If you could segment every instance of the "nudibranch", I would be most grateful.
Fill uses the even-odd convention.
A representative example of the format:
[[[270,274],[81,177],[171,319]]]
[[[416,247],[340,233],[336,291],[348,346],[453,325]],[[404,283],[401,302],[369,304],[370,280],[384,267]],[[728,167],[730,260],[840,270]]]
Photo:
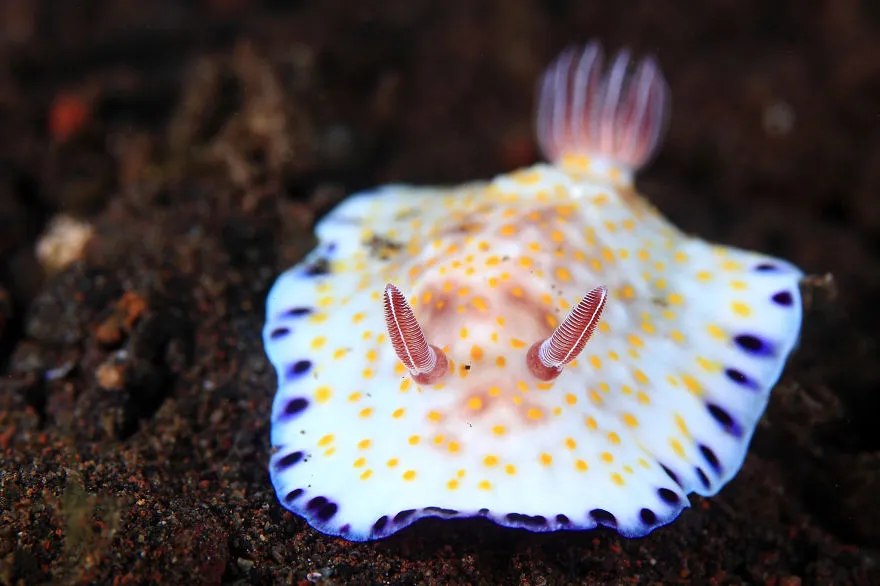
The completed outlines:
[[[299,264],[280,275],[268,296],[263,344],[279,380],[272,411],[270,477],[281,504],[321,532],[355,541],[383,538],[425,517],[484,517],[500,525],[537,531],[580,530],[606,526],[627,537],[643,536],[676,518],[689,503],[688,494],[714,495],[737,473],[770,393],[796,343],[801,323],[800,270],[782,259],[706,242],[680,232],[634,190],[633,174],[655,153],[668,116],[668,87],[654,59],[634,62],[622,51],[605,67],[598,43],[565,52],[545,71],[539,85],[535,136],[549,163],[448,189],[393,185],[350,196],[316,225],[317,247]]]

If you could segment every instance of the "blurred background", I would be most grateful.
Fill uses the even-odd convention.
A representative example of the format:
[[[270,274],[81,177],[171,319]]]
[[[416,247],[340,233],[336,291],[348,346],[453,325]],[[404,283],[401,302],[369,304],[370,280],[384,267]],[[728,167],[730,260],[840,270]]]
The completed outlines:
[[[880,3],[849,0],[575,1],[429,0],[154,0],[0,1],[0,584],[177,582],[195,572],[198,583],[640,583],[721,584],[880,583],[877,565],[880,528],[880,363],[878,357],[880,262]],[[539,536],[472,523],[425,522],[383,543],[353,546],[318,535],[278,506],[266,474],[269,411],[275,386],[259,340],[264,298],[275,276],[311,248],[314,220],[352,191],[388,182],[453,183],[489,177],[540,160],[532,132],[535,82],[543,67],[564,47],[591,40],[657,57],[672,89],[672,116],[662,152],[639,177],[638,188],[680,227],[704,238],[782,256],[814,275],[804,287],[807,306],[802,345],[775,392],[742,472],[716,499],[693,499],[695,510],[644,540],[631,542],[608,533]]]

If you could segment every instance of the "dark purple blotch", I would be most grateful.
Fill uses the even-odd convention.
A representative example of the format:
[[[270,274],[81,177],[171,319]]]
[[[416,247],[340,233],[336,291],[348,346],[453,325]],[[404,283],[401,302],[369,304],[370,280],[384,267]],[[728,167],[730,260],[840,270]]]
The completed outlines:
[[[489,509],[485,508],[482,508],[478,510],[478,515],[484,517],[488,516],[490,512]]]
[[[759,388],[756,382],[754,381],[738,369],[730,368],[725,369],[725,374],[728,379],[738,384],[751,389],[756,390]]]
[[[395,523],[400,524],[405,522],[417,512],[413,509],[408,510],[404,510],[399,512],[394,516],[393,521]]]
[[[668,467],[661,463],[661,467],[664,471],[675,483],[681,487],[681,483],[679,479],[675,473]]]
[[[707,409],[712,417],[717,421],[725,431],[736,437],[741,437],[742,431],[734,418],[723,408],[713,403],[707,403]]]
[[[698,477],[704,488],[709,489],[711,484],[707,476],[703,470],[699,467],[695,467],[695,471]]]
[[[640,509],[640,517],[643,523],[647,525],[654,525],[657,521],[657,516],[651,509],[645,508]]]
[[[611,528],[617,528],[617,521],[614,515],[606,510],[602,509],[594,509],[589,512],[589,514],[596,523]]]
[[[445,516],[454,516],[459,514],[459,511],[451,509],[448,509],[434,506],[430,506],[423,509],[427,513],[437,514]]]
[[[281,458],[276,461],[276,469],[287,468],[297,464],[302,460],[304,456],[304,452],[300,451],[295,451]]]
[[[773,272],[778,270],[778,267],[776,265],[768,263],[764,263],[755,265],[754,270],[761,272]]]
[[[297,378],[308,372],[312,366],[312,361],[305,359],[294,362],[288,367],[286,376],[288,380]]]
[[[571,521],[570,520],[566,515],[562,514],[557,514],[556,517],[556,522],[561,525],[569,525]]]
[[[308,307],[297,307],[286,310],[282,315],[282,317],[301,317],[310,314],[313,310]]]
[[[284,500],[289,503],[297,499],[303,495],[305,491],[302,488],[298,488],[292,491],[291,491],[285,495]]]
[[[273,329],[270,333],[270,340],[277,340],[290,334],[291,330],[286,327],[281,327]]]
[[[720,474],[721,470],[720,462],[717,456],[713,450],[704,444],[700,444],[699,449],[701,453],[705,459],[716,473],[716,474]]]
[[[771,344],[757,336],[750,334],[739,334],[732,339],[741,349],[750,354],[761,356],[773,356],[775,352]]]
[[[338,510],[338,505],[335,503],[322,496],[318,496],[311,499],[306,506],[319,520],[326,522],[335,515]]]
[[[677,505],[680,501],[678,495],[673,491],[667,488],[661,488],[657,490],[659,498],[669,505]]]
[[[291,417],[297,415],[306,409],[309,405],[309,400],[300,396],[289,401],[284,407],[283,414],[286,417]]]
[[[790,307],[793,303],[793,298],[792,294],[788,291],[780,291],[773,295],[771,299],[777,304],[781,306]]]
[[[387,516],[383,515],[374,523],[373,528],[373,533],[381,533],[387,525],[389,520]]]
[[[545,527],[547,522],[545,517],[539,515],[533,516],[516,513],[508,513],[505,517],[509,522],[529,527]]]

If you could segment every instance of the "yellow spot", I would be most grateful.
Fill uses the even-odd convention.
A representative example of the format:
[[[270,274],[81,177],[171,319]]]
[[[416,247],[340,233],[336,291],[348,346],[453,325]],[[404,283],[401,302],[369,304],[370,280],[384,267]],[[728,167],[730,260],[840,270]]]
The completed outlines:
[[[447,482],[447,485],[448,489],[453,490],[457,489],[459,485],[459,481],[455,479],[452,479]]]
[[[474,410],[478,410],[482,408],[483,402],[481,398],[475,396],[468,399],[467,405],[470,409]]]
[[[667,300],[671,305],[680,305],[684,302],[684,298],[680,294],[675,293],[668,295]]]
[[[319,440],[317,445],[320,447],[324,447],[328,445],[334,441],[334,435],[332,434],[328,434],[324,436]]]
[[[558,321],[556,317],[552,314],[549,313],[545,315],[545,321],[549,327],[555,329],[558,325]]]
[[[499,281],[497,277],[490,277],[487,282],[490,287],[493,288],[497,287]]]
[[[729,271],[737,271],[742,270],[742,266],[738,262],[730,260],[727,260],[723,262],[722,261],[721,266],[722,270]]]
[[[531,419],[535,420],[540,419],[543,417],[543,413],[540,409],[534,408],[530,408],[527,412],[527,416]]]
[[[565,442],[565,446],[569,449],[573,450],[576,449],[577,445],[575,440],[574,439],[569,437],[570,438],[566,438]]]
[[[733,312],[742,317],[749,317],[752,312],[750,307],[745,303],[738,301],[736,301],[731,304],[731,308]]]
[[[326,457],[332,456],[336,451],[336,447],[331,447],[325,451],[323,455]]]
[[[515,226],[510,224],[506,224],[500,228],[499,233],[503,236],[512,236],[516,234],[517,230]]]
[[[632,389],[630,386],[626,385],[622,385],[621,387],[621,391],[626,395],[630,395],[632,393]]]
[[[492,487],[491,483],[487,480],[483,480],[478,483],[478,489],[487,491],[491,489]]]
[[[398,408],[392,413],[392,417],[396,419],[400,418],[404,415],[405,411],[403,408]]]
[[[436,423],[441,422],[443,418],[442,414],[436,411],[430,411],[427,416],[428,420]]]
[[[685,337],[681,332],[677,330],[672,330],[674,331],[670,332],[670,336],[673,340],[674,341],[678,343],[684,343],[685,341]]]
[[[567,393],[565,397],[566,403],[570,405],[574,405],[577,403],[577,399],[575,395],[571,393]]]
[[[712,373],[717,372],[721,370],[721,365],[716,362],[711,361],[703,357],[697,357],[697,361],[700,366],[704,369]]]
[[[641,384],[648,384],[649,380],[647,376],[639,369],[635,369],[633,372],[636,381]]]
[[[614,460],[613,455],[609,452],[601,452],[600,457],[604,462],[609,463],[613,463]]]
[[[552,462],[552,457],[551,455],[546,453],[542,453],[540,456],[540,460],[541,464],[545,466],[549,466]]]
[[[408,438],[408,443],[411,445],[418,445],[420,441],[420,437],[417,435],[413,435]]]
[[[483,462],[487,467],[492,467],[497,465],[499,461],[497,457],[493,455],[488,455],[484,457]]]
[[[465,477],[466,473],[466,470],[464,469],[459,469],[456,474],[457,478],[461,479]]]
[[[673,258],[675,262],[682,263],[687,262],[688,258],[687,254],[683,252],[679,251],[679,252],[674,253]]]
[[[518,261],[520,265],[526,268],[532,266],[533,262],[533,261],[530,257],[526,256],[521,256]]]
[[[511,464],[507,464],[506,466],[505,464],[505,471],[508,475],[512,475],[516,474],[516,470],[515,466]]]
[[[640,347],[644,346],[644,344],[642,340],[638,336],[631,334],[627,336],[627,340],[631,345],[636,347]]]
[[[649,334],[653,334],[656,332],[655,328],[652,323],[646,322],[642,322],[641,327],[641,328],[645,333]]]
[[[587,427],[591,430],[596,430],[598,426],[596,421],[592,416],[588,416],[585,420],[585,423]]]
[[[600,369],[602,365],[601,359],[597,356],[594,355],[590,357],[590,363],[593,367],[595,369]]]
[[[333,358],[338,360],[339,359],[343,357],[347,354],[348,350],[349,349],[341,348],[336,350],[333,354]]]
[[[689,375],[683,375],[681,378],[688,390],[693,394],[697,396],[703,396],[703,390],[700,384],[696,379]]]
[[[499,396],[501,393],[500,388],[496,386],[494,386],[490,388],[488,392],[490,396],[495,397]]]
[[[525,347],[526,343],[519,339],[515,338],[514,338],[510,340],[510,343],[513,348],[517,348],[517,349]]]
[[[625,424],[630,427],[638,427],[638,421],[636,417],[629,413],[625,413],[622,417]]]
[[[407,470],[402,476],[402,477],[405,481],[409,481],[413,480],[416,476],[416,472],[413,470]]]
[[[505,325],[505,321],[503,317],[501,316],[500,316],[496,318],[496,323],[501,327],[503,327]]]
[[[645,405],[650,404],[650,400],[648,396],[643,392],[639,392],[638,394],[637,392],[637,401]]]
[[[361,440],[358,444],[358,448],[361,449],[366,449],[370,447],[371,445],[371,440],[369,439],[363,439],[365,440]]]
[[[594,390],[590,389],[588,394],[590,398],[594,403],[598,404],[602,404],[604,402],[603,401],[600,395]]]
[[[311,347],[312,349],[317,350],[321,349],[326,343],[326,338],[322,336],[318,336],[312,340]]]
[[[468,330],[466,327],[462,327],[459,333],[460,338],[462,339],[466,339],[468,335]]]
[[[565,268],[561,267],[556,269],[556,276],[560,281],[564,281],[566,282],[572,279],[571,273]]]
[[[362,397],[362,394],[359,392],[352,392],[348,398],[349,403],[350,402],[355,402],[359,401]]]
[[[581,459],[577,459],[575,462],[575,467],[579,472],[583,472],[587,471],[588,467],[586,462],[585,461]]]
[[[499,435],[500,436],[505,434],[506,432],[506,428],[502,425],[495,425],[497,426],[493,426],[492,430],[495,435]]]
[[[439,445],[443,443],[445,439],[443,435],[442,434],[438,434],[433,438],[433,442],[437,445]]]
[[[362,321],[366,316],[365,312],[356,312],[352,318],[352,321],[356,324]]]
[[[354,461],[353,466],[354,468],[363,467],[366,463],[366,459],[362,457],[360,457]]]
[[[559,243],[563,241],[564,240],[564,236],[561,231],[557,230],[554,230],[551,234],[551,238],[555,243]]]
[[[645,250],[641,249],[637,251],[637,256],[639,260],[644,261],[642,262],[647,261],[649,257],[649,253]]]
[[[609,432],[607,438],[608,436],[608,439],[612,444],[619,445],[621,441],[619,436],[617,433],[613,432]]]
[[[686,438],[691,439],[691,435],[684,419],[680,414],[675,414],[674,418],[677,426],[681,432]]]
[[[747,284],[743,281],[739,280],[735,280],[730,282],[731,289],[732,288],[738,290],[744,290],[748,288]]]
[[[373,409],[368,407],[363,409],[359,412],[359,416],[362,418],[367,418],[371,416],[373,412]]]
[[[544,390],[548,390],[552,388],[553,386],[553,382],[537,382],[535,386],[539,389]]]
[[[328,386],[320,386],[315,392],[315,400],[319,403],[326,403],[330,399],[332,395],[332,389]]]
[[[717,339],[724,339],[727,337],[725,333],[719,326],[713,324],[707,325],[707,330],[710,335],[711,336]]]
[[[407,378],[406,378],[401,381],[400,386],[400,390],[401,392],[405,392],[408,390],[412,383],[411,384],[411,379]]]
[[[360,476],[361,481],[362,480],[366,480],[370,478],[371,477],[373,472],[372,469],[367,469],[369,470],[365,470]]]
[[[698,281],[703,282],[707,282],[711,280],[712,276],[711,272],[707,271],[700,271],[696,273],[696,277]]]
[[[391,458],[386,463],[387,467],[392,468],[396,467],[399,463],[399,460],[396,458]]]
[[[517,388],[522,392],[527,392],[529,389],[528,385],[523,381],[517,381]]]
[[[616,484],[620,486],[624,486],[624,480],[620,474],[618,473],[612,473],[611,476],[611,480]]]
[[[371,369],[367,368],[362,371],[362,374],[363,378],[368,379],[372,378],[374,375],[374,371]]]
[[[450,453],[456,453],[460,451],[460,445],[459,443],[451,440],[447,447]]]
[[[402,363],[398,362],[395,365],[394,369],[396,374],[403,374],[406,372],[406,368]]]
[[[676,455],[683,459],[686,457],[685,452],[680,442],[676,438],[671,438],[669,443]]]
[[[494,255],[489,257],[486,260],[486,265],[489,266],[494,266],[500,263],[500,257]]]
[[[517,286],[511,289],[511,294],[516,297],[523,297],[524,293],[523,289],[521,287]]]

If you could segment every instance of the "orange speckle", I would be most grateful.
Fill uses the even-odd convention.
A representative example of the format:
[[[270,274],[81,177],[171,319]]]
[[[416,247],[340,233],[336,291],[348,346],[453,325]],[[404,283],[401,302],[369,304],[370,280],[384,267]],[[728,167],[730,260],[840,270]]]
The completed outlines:
[[[552,457],[551,455],[546,453],[542,453],[540,456],[540,460],[541,464],[545,466],[549,466],[552,462]]]
[[[483,462],[487,467],[491,467],[496,466],[499,462],[497,456],[492,455],[488,455],[484,457]]]
[[[411,445],[418,445],[420,442],[420,436],[416,435],[413,435],[408,438],[408,443]]]
[[[410,481],[416,478],[416,472],[413,470],[407,470],[402,476],[405,481]]]

